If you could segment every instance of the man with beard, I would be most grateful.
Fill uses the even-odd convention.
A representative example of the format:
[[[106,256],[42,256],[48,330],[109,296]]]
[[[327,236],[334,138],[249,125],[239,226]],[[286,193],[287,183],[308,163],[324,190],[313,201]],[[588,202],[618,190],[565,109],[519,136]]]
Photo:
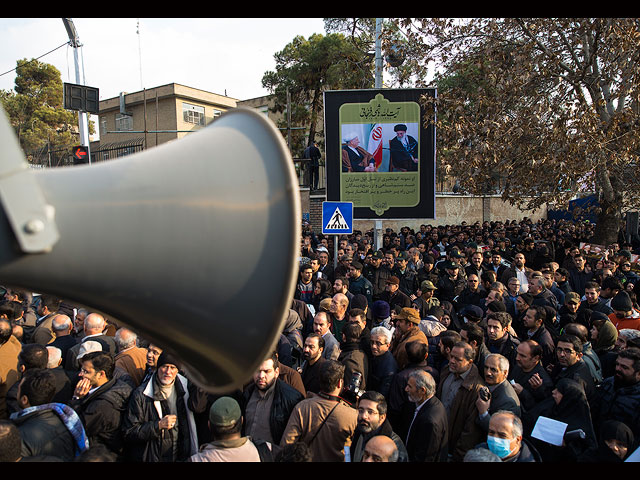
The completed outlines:
[[[199,446],[193,414],[188,407],[189,393],[187,387],[187,379],[178,373],[178,363],[166,350],[158,358],[156,371],[149,380],[139,386],[131,395],[127,411],[123,419],[123,426],[125,452],[129,461],[146,462],[167,462],[184,461],[197,452]]]
[[[597,433],[606,420],[617,420],[627,425],[637,439],[640,434],[640,349],[633,347],[629,347],[620,352],[617,358],[614,376],[606,378],[597,388],[595,398],[591,407],[594,427]]]
[[[310,333],[304,341],[303,356],[304,360],[300,368],[300,374],[308,396],[309,392],[318,393],[321,387],[320,380],[320,373],[322,369],[322,365],[326,360],[323,355],[325,344],[323,337],[317,333]]]
[[[469,265],[465,267],[465,272],[468,279],[471,274],[475,275],[479,279],[484,271],[485,269],[483,263],[484,257],[482,252],[476,250],[471,256]]]
[[[253,376],[253,383],[244,390],[242,400],[242,408],[244,420],[244,436],[278,445],[291,412],[297,403],[305,397],[294,388],[278,378],[280,374],[278,356],[274,351],[269,358],[262,362]]]
[[[380,435],[386,436],[393,440],[399,453],[398,462],[406,462],[408,458],[406,449],[402,440],[393,430],[391,425],[387,419],[387,403],[383,395],[373,390],[369,390],[362,395],[358,402],[357,410],[358,414],[357,419],[357,426],[352,439],[351,456],[353,462],[362,462],[365,446],[371,438]]]
[[[82,421],[91,446],[101,444],[120,456],[122,448],[121,420],[126,408],[132,390],[131,386],[124,381],[113,377],[114,370],[116,365],[112,356],[105,352],[91,352],[83,356],[81,360],[82,367],[80,373],[81,380],[77,383],[72,400],[69,404],[78,414]]]
[[[409,401],[415,404],[415,411],[409,427],[406,442],[408,456],[410,462],[446,462],[448,453],[448,425],[447,412],[439,399],[435,396],[436,390],[436,384],[432,376],[421,370],[416,370],[410,374],[405,388]]]

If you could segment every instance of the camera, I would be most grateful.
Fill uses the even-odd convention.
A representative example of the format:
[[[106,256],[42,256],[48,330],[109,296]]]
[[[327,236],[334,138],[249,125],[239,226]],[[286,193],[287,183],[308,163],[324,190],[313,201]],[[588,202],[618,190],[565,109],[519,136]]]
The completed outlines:
[[[491,398],[491,394],[488,388],[489,387],[484,386],[480,388],[479,393],[479,397],[484,401],[489,401]]]
[[[365,391],[360,388],[362,381],[362,374],[359,372],[354,372],[351,378],[349,385],[344,389],[343,388],[342,396],[347,402],[354,406]]]

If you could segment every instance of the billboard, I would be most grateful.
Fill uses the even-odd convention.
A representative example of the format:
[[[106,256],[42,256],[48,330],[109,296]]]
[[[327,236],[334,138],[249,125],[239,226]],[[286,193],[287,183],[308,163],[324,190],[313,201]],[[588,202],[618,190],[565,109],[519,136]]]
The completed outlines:
[[[424,127],[427,113],[419,101],[422,95],[436,96],[436,89],[378,89],[331,91],[324,92],[326,169],[327,175],[327,201],[353,202],[355,219],[405,218],[435,218],[435,128],[431,125]]]

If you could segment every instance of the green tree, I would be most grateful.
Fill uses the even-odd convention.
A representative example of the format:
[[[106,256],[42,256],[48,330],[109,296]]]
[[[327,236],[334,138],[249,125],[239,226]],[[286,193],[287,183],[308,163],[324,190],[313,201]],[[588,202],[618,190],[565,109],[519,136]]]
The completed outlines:
[[[597,192],[600,206],[595,241],[608,244],[616,241],[622,213],[626,209],[637,208],[640,201],[638,166],[640,111],[638,101],[640,97],[640,23],[638,19],[588,18],[555,19],[549,18],[485,18],[481,19],[403,19],[395,21],[408,40],[412,54],[409,60],[417,78],[425,78],[428,65],[438,65],[441,89],[432,107],[438,110],[438,148],[463,189],[471,193],[480,193],[498,176],[504,180],[501,192],[504,199],[522,208],[536,208],[551,203],[562,206],[580,192]]]
[[[78,123],[77,113],[63,109],[63,85],[60,73],[55,67],[49,64],[24,59],[17,61],[16,77],[14,90],[0,90],[0,99],[11,124],[14,128],[20,144],[25,152],[33,152],[46,146],[52,149],[61,149],[78,143],[78,136],[76,132]]]
[[[307,39],[297,35],[282,51],[275,53],[276,69],[265,73],[262,80],[262,85],[275,95],[276,101],[272,111],[285,112],[287,105],[287,91],[290,97],[292,127],[307,126],[309,143],[318,137],[323,137],[323,132],[316,129],[323,110],[323,91],[335,89],[345,89],[372,88],[374,80],[373,71],[373,59],[365,55],[341,34],[333,33],[327,35],[315,34]],[[292,136],[291,151],[301,153],[306,146],[304,133],[294,129]],[[286,117],[279,126],[286,127]]]

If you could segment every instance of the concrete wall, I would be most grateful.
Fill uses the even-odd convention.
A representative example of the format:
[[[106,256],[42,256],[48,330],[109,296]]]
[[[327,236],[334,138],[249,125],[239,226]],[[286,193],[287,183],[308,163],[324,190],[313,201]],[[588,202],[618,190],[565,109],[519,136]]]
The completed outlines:
[[[547,207],[532,211],[522,211],[504,201],[499,196],[488,196],[436,195],[436,219],[428,219],[418,218],[414,219],[382,220],[383,228],[391,227],[396,233],[405,225],[417,231],[421,224],[440,225],[468,223],[490,221],[521,220],[526,216],[536,221],[547,216]],[[322,231],[322,203],[326,197],[319,195],[310,195],[308,190],[301,190],[302,208],[303,213],[309,213],[314,231],[318,233]],[[354,229],[366,231],[375,226],[375,220],[354,220]]]

